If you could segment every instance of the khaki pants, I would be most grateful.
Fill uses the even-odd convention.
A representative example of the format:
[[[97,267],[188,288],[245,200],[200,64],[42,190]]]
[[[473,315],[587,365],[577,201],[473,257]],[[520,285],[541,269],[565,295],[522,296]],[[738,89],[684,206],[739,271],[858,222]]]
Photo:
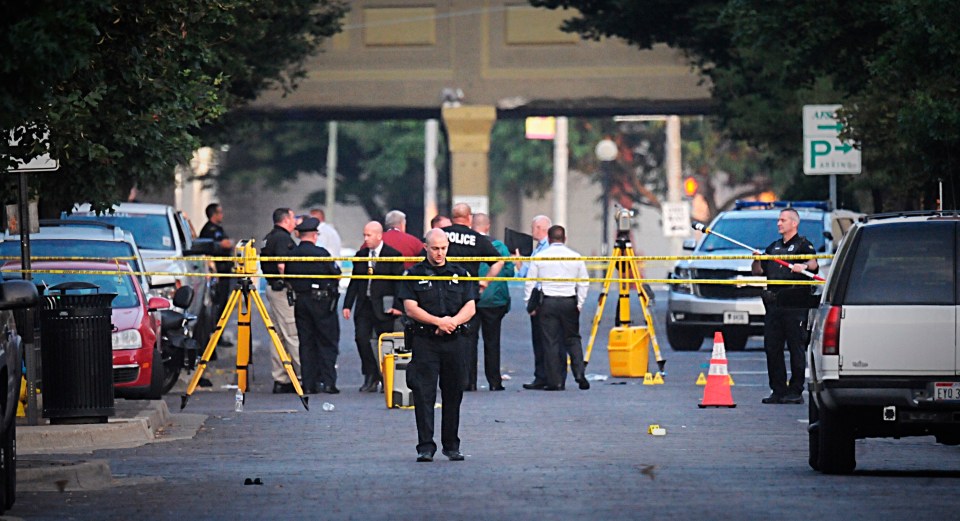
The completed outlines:
[[[297,332],[294,311],[294,307],[288,304],[286,290],[276,291],[268,287],[266,291],[266,299],[269,304],[269,314],[284,348],[292,360],[294,374],[301,375],[299,348],[299,340]],[[271,361],[271,372],[274,382],[285,383],[291,383],[278,354],[271,342],[268,347],[270,351]]]

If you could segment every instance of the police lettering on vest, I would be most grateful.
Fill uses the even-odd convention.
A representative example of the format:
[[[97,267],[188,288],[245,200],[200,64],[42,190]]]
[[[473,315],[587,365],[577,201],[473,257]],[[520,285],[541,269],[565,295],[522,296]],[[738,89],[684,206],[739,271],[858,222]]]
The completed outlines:
[[[476,246],[476,236],[474,235],[463,234],[453,231],[448,231],[447,234],[449,241],[456,244],[467,246]]]

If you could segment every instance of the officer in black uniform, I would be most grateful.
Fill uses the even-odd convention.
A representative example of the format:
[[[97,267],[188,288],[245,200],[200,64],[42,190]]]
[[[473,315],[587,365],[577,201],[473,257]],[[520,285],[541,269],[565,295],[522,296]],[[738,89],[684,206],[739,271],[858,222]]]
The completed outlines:
[[[764,341],[769,382],[772,394],[761,402],[768,404],[803,404],[802,396],[805,367],[805,356],[804,325],[811,302],[811,287],[804,285],[770,285],[762,294],[765,310]],[[783,237],[770,244],[763,253],[774,256],[816,254],[815,249],[809,240],[798,234],[800,219],[796,209],[787,208],[781,211],[777,223],[778,231]],[[768,280],[809,280],[801,272],[805,270],[816,274],[820,268],[815,258],[804,262],[792,263],[788,268],[770,260],[754,260],[752,270],[755,275],[766,275]],[[788,386],[784,354],[784,341],[790,352],[791,375]]]
[[[335,365],[337,360],[340,330],[336,312],[339,298],[337,278],[299,278],[293,277],[288,280],[296,295],[295,316],[297,331],[300,343],[300,356],[303,388],[309,393],[325,392],[331,394],[339,393],[336,384],[337,375]],[[341,273],[335,262],[321,259],[331,257],[325,248],[316,246],[320,221],[313,217],[307,217],[294,229],[300,233],[301,243],[289,253],[294,257],[320,257],[318,261],[293,261],[285,263],[285,275],[337,275]]]
[[[426,259],[407,270],[408,277],[399,284],[397,296],[403,301],[405,312],[410,320],[405,337],[411,345],[412,357],[407,369],[407,385],[412,391],[418,435],[417,462],[431,462],[437,448],[434,438],[434,408],[438,379],[443,403],[441,430],[442,453],[454,462],[465,459],[459,449],[459,411],[463,393],[464,353],[461,337],[464,333],[464,327],[475,314],[475,302],[478,297],[477,282],[457,279],[467,275],[467,270],[457,265],[445,262],[449,241],[444,230],[434,228],[425,237]],[[451,280],[417,279],[424,276],[452,276]]]
[[[465,203],[459,203],[453,206],[451,213],[452,224],[441,229],[447,234],[449,242],[448,257],[497,257],[502,256],[488,237],[472,229],[472,209]],[[476,391],[478,357],[479,327],[479,314],[470,323],[467,334],[463,338],[466,348],[464,387],[466,391]],[[458,262],[457,263],[466,269],[471,276],[476,276],[479,272],[480,261]],[[497,277],[504,265],[504,261],[485,263],[491,266],[486,276]],[[483,291],[490,281],[480,281],[478,291]]]
[[[222,226],[224,215],[223,209],[219,203],[211,203],[204,209],[208,220],[200,230],[198,237],[212,240],[214,245],[214,256],[231,256],[234,243],[226,234]],[[224,310],[235,282],[232,277],[219,277],[213,294],[214,306],[214,322],[219,319]],[[232,273],[233,261],[228,260],[224,261],[215,261],[216,272],[225,274]],[[221,336],[220,344],[226,346],[233,345]]]

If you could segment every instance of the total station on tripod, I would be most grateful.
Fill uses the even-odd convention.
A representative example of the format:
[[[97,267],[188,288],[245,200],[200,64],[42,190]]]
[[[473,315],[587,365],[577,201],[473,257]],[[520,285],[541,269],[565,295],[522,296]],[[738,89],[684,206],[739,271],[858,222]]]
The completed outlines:
[[[245,239],[238,242],[235,247],[235,252],[233,272],[238,274],[253,275],[257,274],[258,264],[257,250],[254,246],[255,239]]]
[[[631,230],[632,224],[632,219],[635,215],[635,210],[624,208],[618,205],[616,207],[615,217],[617,224],[618,235],[627,233]]]

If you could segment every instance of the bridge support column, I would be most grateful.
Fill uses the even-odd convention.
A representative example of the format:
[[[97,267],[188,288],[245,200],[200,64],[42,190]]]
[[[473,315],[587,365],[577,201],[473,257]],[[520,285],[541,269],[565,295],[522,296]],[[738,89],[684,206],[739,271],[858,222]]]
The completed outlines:
[[[490,132],[496,119],[496,109],[492,106],[451,106],[442,108],[442,117],[447,130],[448,144],[451,154],[451,193],[453,204],[464,202],[470,205],[474,212],[489,213],[489,188],[488,155],[490,144]]]

